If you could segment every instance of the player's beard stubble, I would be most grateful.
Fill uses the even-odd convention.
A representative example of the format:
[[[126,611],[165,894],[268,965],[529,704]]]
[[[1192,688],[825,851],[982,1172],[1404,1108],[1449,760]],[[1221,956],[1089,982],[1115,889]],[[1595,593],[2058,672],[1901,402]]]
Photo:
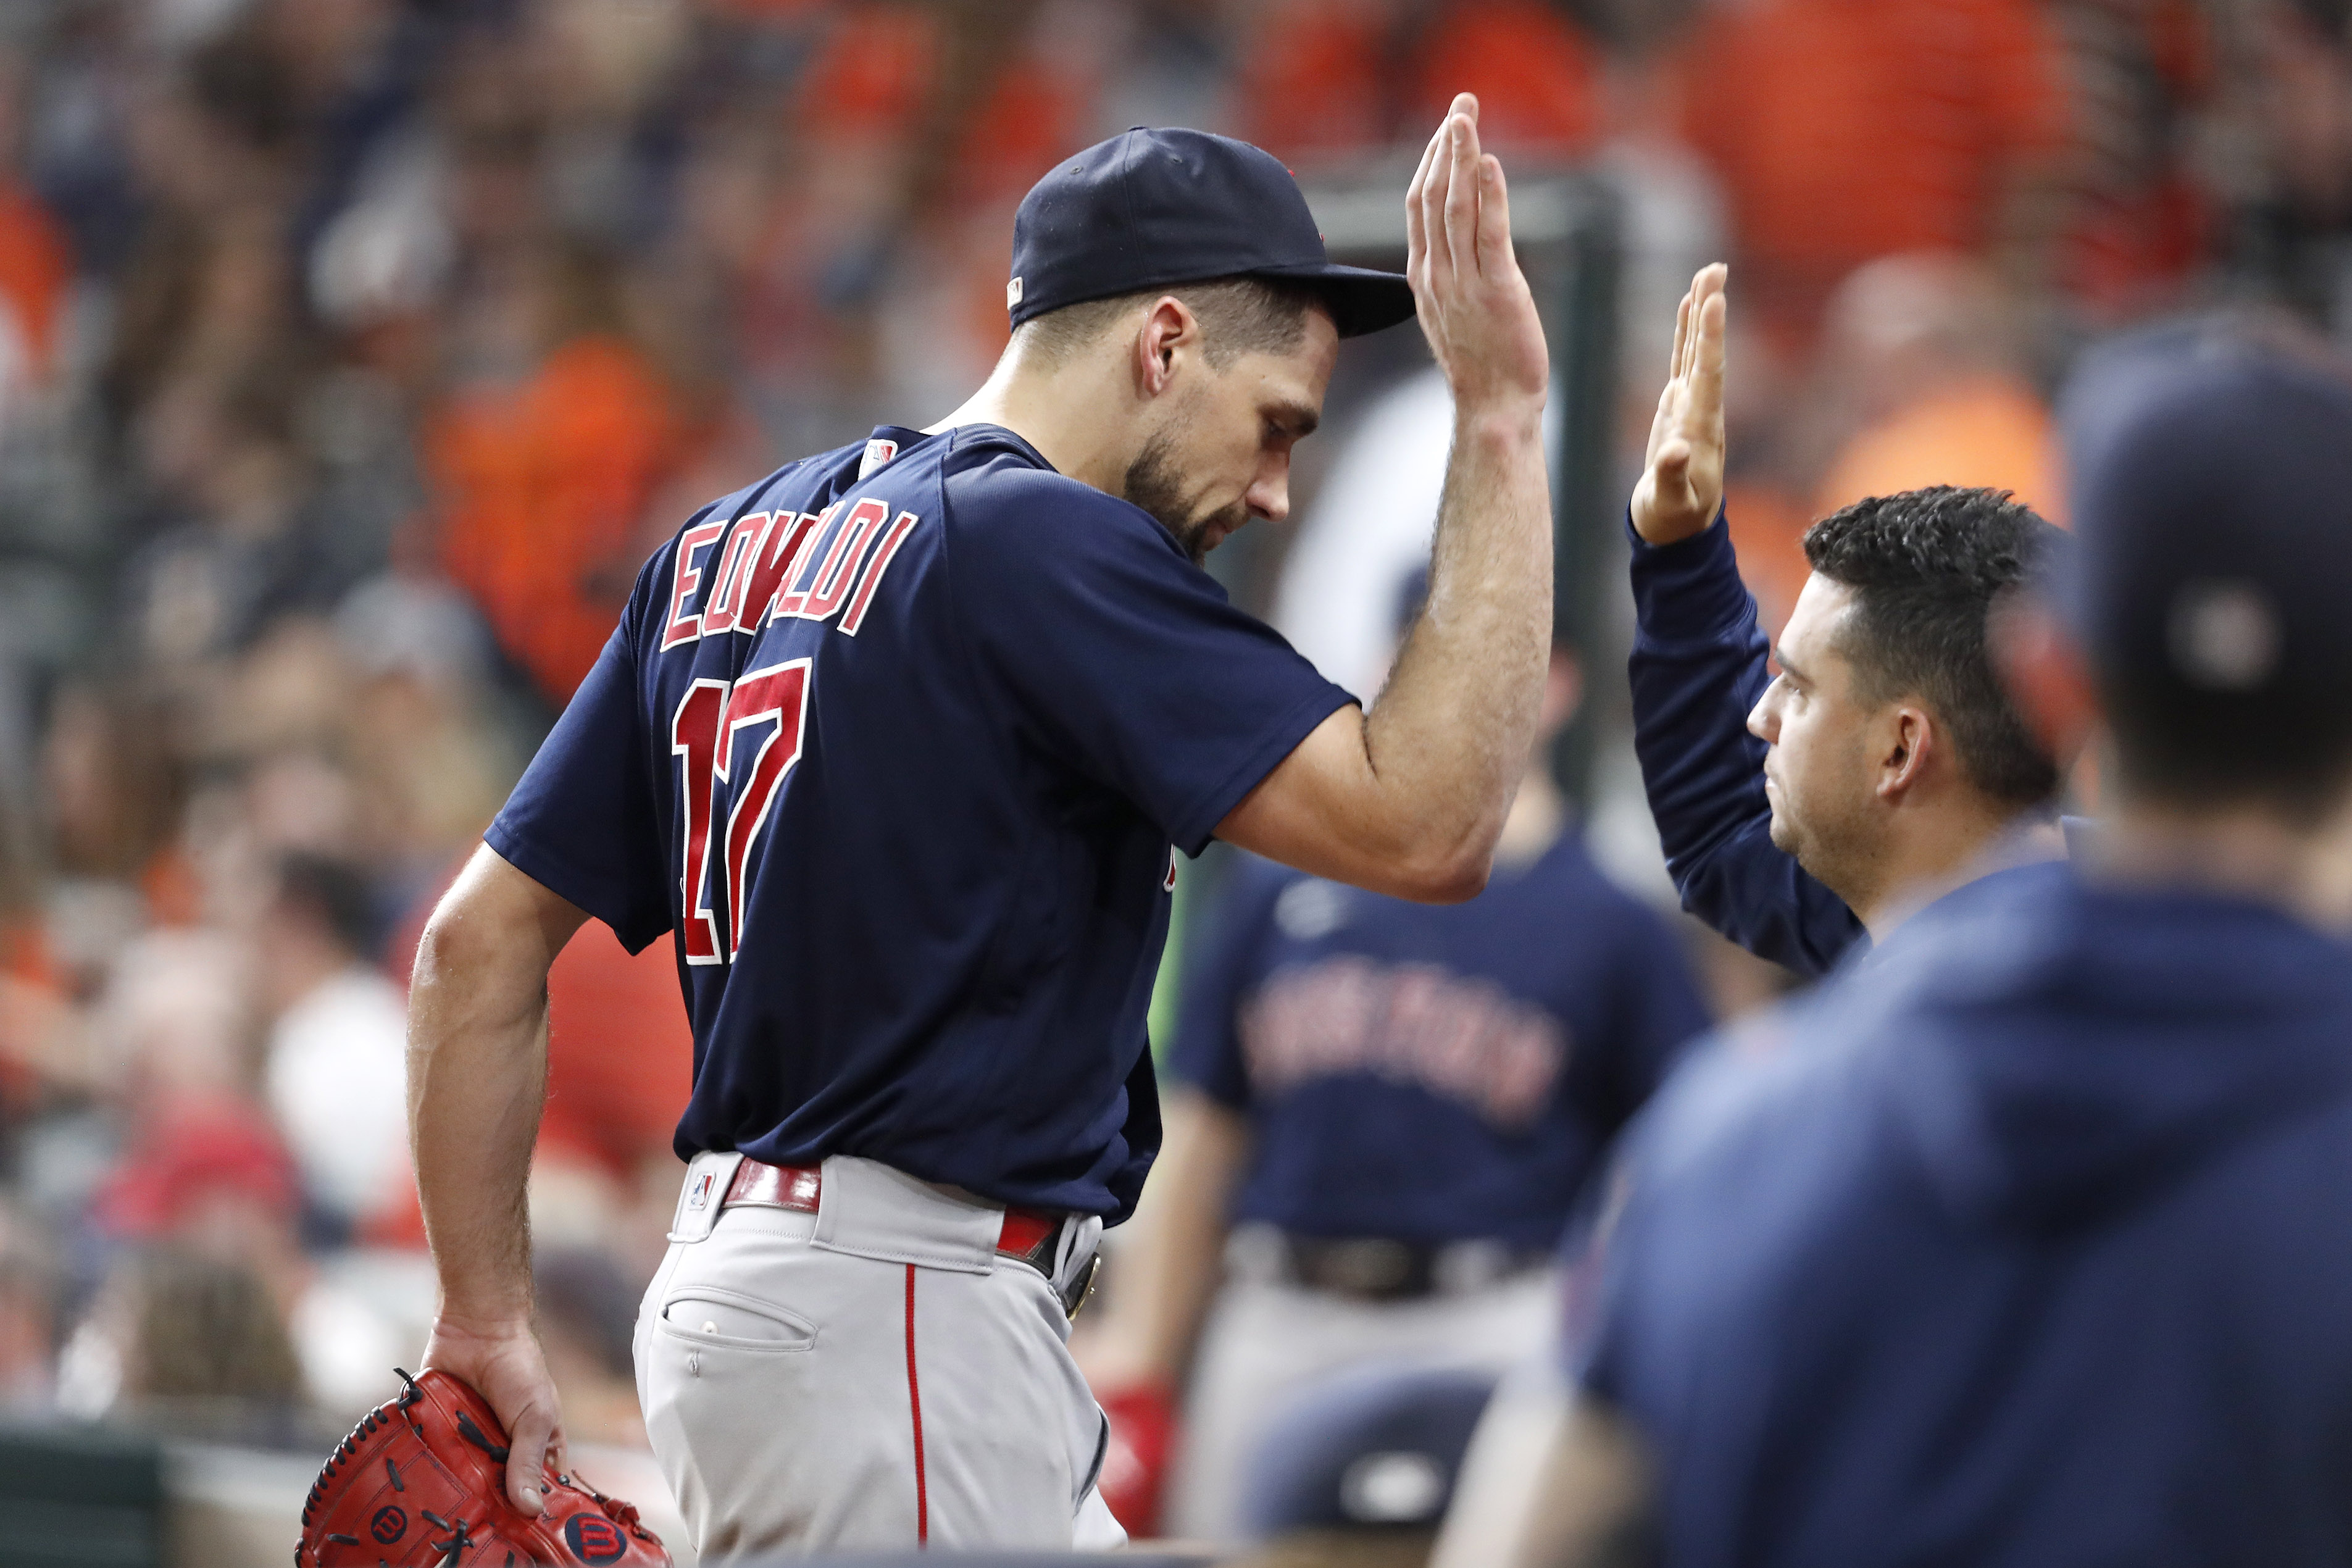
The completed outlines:
[[[1196,566],[1204,565],[1207,553],[1219,542],[1248,522],[1250,514],[1245,500],[1197,517],[1189,514],[1176,460],[1176,431],[1163,428],[1150,437],[1124,474],[1122,497],[1151,515],[1166,529]]]

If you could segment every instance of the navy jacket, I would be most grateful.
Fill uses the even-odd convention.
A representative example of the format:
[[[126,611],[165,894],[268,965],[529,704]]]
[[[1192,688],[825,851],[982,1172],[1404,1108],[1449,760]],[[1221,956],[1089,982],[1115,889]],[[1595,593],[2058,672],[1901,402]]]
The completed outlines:
[[[2093,889],[2048,864],[1983,878],[1905,923],[1864,966],[1686,1069],[1629,1135],[1626,1199],[1601,1260],[1596,1319],[1580,1337],[1585,1386],[1633,1418],[1658,1452],[1664,1562],[1672,1566],[1948,1564],[2025,1568],[2161,1564],[2287,1567],[2352,1563],[2352,947],[2267,907],[2204,894]]]
[[[1767,747],[1746,729],[1747,716],[1769,684],[1768,648],[1753,599],[1741,581],[1725,518],[1720,513],[1707,531],[1664,548],[1649,546],[1629,529],[1637,628],[1629,666],[1637,756],[1668,866],[1685,908],[1733,942],[1808,977],[1825,973],[1868,936],[1851,909],[1771,843],[1762,764]]]

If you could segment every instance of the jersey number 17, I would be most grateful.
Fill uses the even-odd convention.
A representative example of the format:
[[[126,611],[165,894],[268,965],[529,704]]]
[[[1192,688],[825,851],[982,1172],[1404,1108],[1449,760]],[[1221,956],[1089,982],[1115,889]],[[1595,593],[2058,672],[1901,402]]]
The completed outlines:
[[[746,868],[751,845],[765,823],[785,776],[800,758],[812,659],[804,658],[744,674],[733,682],[706,678],[696,679],[674,710],[670,750],[682,762],[682,910],[687,963],[697,965],[729,963],[740,947],[744,916]],[[739,736],[764,726],[768,731],[754,745]],[[721,888],[709,887],[715,869]]]

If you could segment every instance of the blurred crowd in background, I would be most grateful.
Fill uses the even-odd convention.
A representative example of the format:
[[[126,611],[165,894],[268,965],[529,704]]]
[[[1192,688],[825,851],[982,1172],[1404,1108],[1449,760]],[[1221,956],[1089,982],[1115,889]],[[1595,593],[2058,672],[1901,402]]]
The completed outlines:
[[[0,5],[0,1403],[261,1441],[308,1442],[384,1395],[388,1366],[417,1350],[431,1306],[401,1108],[404,977],[420,922],[608,634],[642,560],[695,506],[791,457],[945,413],[1001,348],[1012,208],[1055,157],[1136,122],[1195,124],[1257,141],[1316,180],[1411,157],[1454,90],[1480,94],[1486,138],[1514,173],[1598,169],[1680,239],[1673,256],[1631,255],[1628,300],[1681,289],[1694,250],[1733,260],[1732,518],[1768,620],[1794,598],[1804,522],[1856,497],[1941,479],[2007,487],[2056,517],[2043,395],[2081,343],[2146,317],[2224,301],[2294,313],[2352,342],[2352,5],[2344,0],[89,0]],[[575,1438],[638,1443],[629,1328],[677,1191],[671,1132],[690,1053],[667,943],[634,961],[592,922],[556,969],[551,1104],[532,1193],[545,1321]],[[1629,333],[1628,474],[1664,354]],[[1276,602],[1280,549],[1250,556],[1244,604]]]

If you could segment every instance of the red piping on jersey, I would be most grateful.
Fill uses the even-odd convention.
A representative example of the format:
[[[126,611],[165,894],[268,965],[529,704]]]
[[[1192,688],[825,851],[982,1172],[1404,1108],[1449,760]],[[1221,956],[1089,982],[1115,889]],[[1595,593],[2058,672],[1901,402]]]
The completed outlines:
[[[906,1312],[905,1330],[908,1379],[911,1411],[919,1544],[928,1544],[928,1512],[925,1458],[915,1342],[915,1292],[916,1265],[906,1265]]]

